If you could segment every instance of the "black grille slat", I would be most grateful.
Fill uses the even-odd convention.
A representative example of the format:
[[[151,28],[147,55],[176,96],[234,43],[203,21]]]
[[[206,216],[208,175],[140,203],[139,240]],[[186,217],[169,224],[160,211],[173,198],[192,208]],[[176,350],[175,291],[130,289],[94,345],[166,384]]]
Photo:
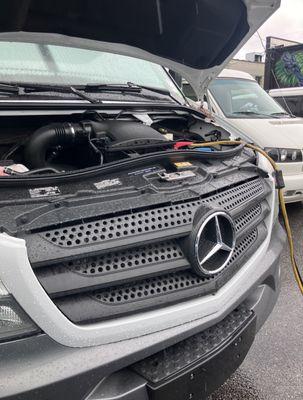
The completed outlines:
[[[193,217],[193,211],[201,203],[197,202],[153,209],[141,212],[133,213],[129,215],[110,218],[101,220],[96,222],[92,222],[54,230],[44,233],[44,238],[59,246],[66,247],[71,247],[85,245],[92,243],[113,240],[125,237],[144,234],[145,233],[168,229],[177,226],[191,224]]]
[[[172,274],[167,274],[151,278],[128,285],[108,289],[110,290],[99,291],[92,294],[93,299],[103,302],[112,304],[132,302],[142,299],[147,299],[165,294],[168,294],[173,291],[179,291],[190,287],[193,288],[211,280],[211,278],[200,277],[188,271],[182,271]]]
[[[83,258],[48,267],[40,268],[36,270],[36,274],[39,280],[47,292],[51,295],[59,295],[87,290],[95,286],[109,286],[116,282],[137,279],[141,276],[147,276],[156,274],[163,271],[183,269],[190,266],[179,245],[176,241],[165,241],[167,242],[154,243],[130,249],[123,251]]]
[[[118,302],[123,302],[124,296],[128,297],[126,301],[135,301],[141,298],[145,297],[147,298],[167,293],[174,290],[179,290],[200,285],[213,279],[215,279],[215,276],[209,278],[207,277],[203,278],[190,271],[181,271],[173,274],[164,275],[127,285],[126,284],[122,290],[122,286],[111,288],[101,291],[96,292],[93,296],[96,300],[114,304]],[[234,263],[241,257],[245,250],[251,246],[257,238],[257,230],[254,230],[237,245],[230,260],[225,269],[229,267],[233,263]],[[133,292],[134,296],[130,296]]]
[[[260,178],[253,181],[246,182],[222,192],[200,200],[193,201],[161,207],[151,209],[108,218],[100,218],[94,221],[48,230],[40,233],[43,238],[54,245],[65,248],[71,248],[104,242],[117,241],[125,238],[145,235],[145,234],[158,232],[176,228],[192,224],[193,217],[198,207],[204,204],[215,205],[227,211],[233,210],[241,206],[245,203],[265,193],[265,189],[263,181]]]
[[[128,269],[139,268],[148,265],[152,265],[160,262],[173,261],[184,257],[183,253],[178,244],[172,241],[161,243],[156,243],[136,248],[118,252],[114,252],[82,260],[77,260],[69,262],[67,264],[70,270],[79,274],[92,275],[96,276]]]
[[[262,208],[261,204],[257,204],[257,205],[248,210],[234,221],[236,232],[238,233],[256,218],[262,215]]]
[[[259,196],[264,192],[264,183],[260,178],[250,182],[247,182],[243,184],[227,190],[221,193],[211,196],[204,200],[205,203],[215,203],[226,211],[229,211],[235,208],[239,207],[250,200]]]

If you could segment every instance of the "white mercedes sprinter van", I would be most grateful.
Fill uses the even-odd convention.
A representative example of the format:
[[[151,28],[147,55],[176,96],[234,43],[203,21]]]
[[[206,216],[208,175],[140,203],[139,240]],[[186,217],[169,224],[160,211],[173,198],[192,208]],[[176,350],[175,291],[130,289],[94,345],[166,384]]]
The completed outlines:
[[[281,106],[262,89],[252,76],[244,72],[226,69],[209,85],[208,95],[209,107],[215,115],[218,123],[223,122],[235,136],[239,136],[264,148],[268,153],[279,165],[283,172],[286,185],[284,195],[286,202],[295,202],[303,200],[303,162],[302,158],[303,138],[303,118],[294,117]]]

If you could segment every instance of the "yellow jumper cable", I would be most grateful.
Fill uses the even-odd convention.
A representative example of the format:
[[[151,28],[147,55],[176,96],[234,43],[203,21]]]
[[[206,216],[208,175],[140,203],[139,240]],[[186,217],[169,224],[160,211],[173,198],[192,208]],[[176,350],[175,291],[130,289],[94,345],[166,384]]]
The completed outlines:
[[[301,276],[295,256],[293,240],[292,233],[288,217],[284,199],[283,194],[282,188],[278,188],[278,194],[282,215],[287,235],[289,245],[290,253],[290,258],[293,271],[297,284],[302,295],[303,295],[303,280]],[[189,148],[202,147],[209,147],[221,145],[244,145],[244,146],[262,154],[270,163],[276,173],[276,175],[281,174],[281,171],[277,165],[269,155],[263,150],[257,146],[245,142],[240,140],[221,140],[221,141],[194,143]]]

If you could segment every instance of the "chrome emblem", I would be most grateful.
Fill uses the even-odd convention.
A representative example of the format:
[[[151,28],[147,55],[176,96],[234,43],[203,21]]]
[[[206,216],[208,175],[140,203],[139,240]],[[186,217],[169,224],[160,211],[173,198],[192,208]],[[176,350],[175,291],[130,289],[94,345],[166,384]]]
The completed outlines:
[[[235,247],[236,237],[234,225],[232,218],[227,213],[219,211],[211,214],[205,219],[202,222],[198,230],[195,240],[194,251],[196,260],[196,269],[201,273],[208,276],[216,274],[224,269],[224,268],[230,260]]]

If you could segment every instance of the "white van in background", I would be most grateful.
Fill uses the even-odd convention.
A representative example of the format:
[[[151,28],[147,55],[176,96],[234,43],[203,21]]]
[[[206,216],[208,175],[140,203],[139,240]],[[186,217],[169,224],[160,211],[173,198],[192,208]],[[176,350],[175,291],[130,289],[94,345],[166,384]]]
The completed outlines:
[[[269,91],[270,96],[272,97],[287,110],[291,112],[294,115],[298,117],[303,117],[303,87],[292,87],[290,88],[273,89]]]
[[[278,164],[283,172],[286,187],[284,192],[285,202],[291,202],[303,201],[303,162],[302,158],[303,140],[303,118],[297,118],[291,115],[266,93],[253,78],[249,73],[225,69],[210,85],[208,91],[208,109],[217,116],[218,120],[224,120],[232,133],[233,127],[236,135],[245,131],[245,138],[265,149],[268,153]]]

